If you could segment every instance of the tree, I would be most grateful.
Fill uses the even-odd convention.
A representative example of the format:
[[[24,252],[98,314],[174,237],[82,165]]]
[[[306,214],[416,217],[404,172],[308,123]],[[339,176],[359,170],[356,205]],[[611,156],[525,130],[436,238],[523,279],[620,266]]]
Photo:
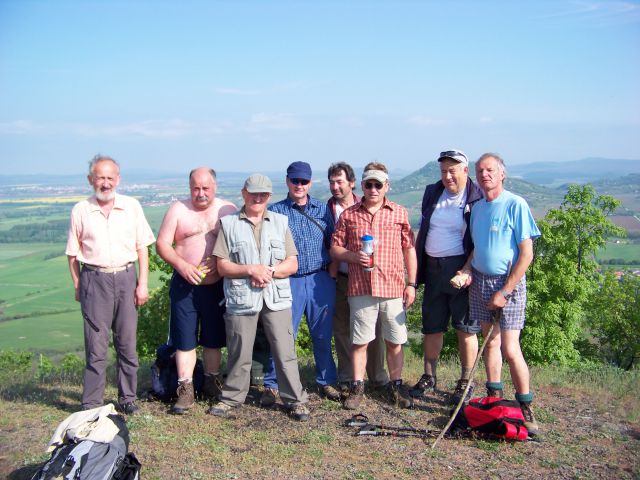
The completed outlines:
[[[588,302],[587,317],[590,330],[598,342],[597,352],[601,359],[627,370],[631,369],[636,361],[640,358],[640,338],[637,334],[640,330],[640,278],[630,274],[624,275],[620,280],[611,272],[606,272],[602,284]]]
[[[582,185],[571,185],[559,208],[550,210],[542,221],[538,222],[542,235],[535,243],[535,255],[528,277],[527,327],[523,332],[522,346],[526,357],[531,363],[553,363],[566,364],[578,360],[580,353],[576,346],[584,329],[585,309],[590,297],[598,287],[597,265],[594,256],[598,249],[603,247],[610,236],[624,236],[624,230],[614,225],[607,217],[620,205],[619,201],[608,195],[598,196],[592,185]]]

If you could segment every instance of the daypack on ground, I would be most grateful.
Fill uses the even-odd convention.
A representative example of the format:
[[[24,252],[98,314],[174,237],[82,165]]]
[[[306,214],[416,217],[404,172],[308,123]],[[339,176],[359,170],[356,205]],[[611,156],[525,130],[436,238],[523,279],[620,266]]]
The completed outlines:
[[[111,421],[117,428],[117,432],[109,442],[102,442],[85,439],[77,441],[67,437],[63,432],[64,443],[58,445],[53,452],[48,462],[32,476],[32,480],[126,480],[139,480],[140,464],[133,453],[128,452],[129,438],[129,432],[123,417],[118,414],[109,414],[104,420]],[[87,436],[79,434],[78,438],[96,438],[90,434]]]
[[[455,422],[456,427],[462,429],[469,427],[473,430],[498,438],[518,440],[525,440],[528,436],[528,432],[524,424],[524,419],[519,402],[512,400],[506,400],[502,398],[488,397],[472,398],[465,407],[460,410]]]
[[[156,351],[156,359],[154,363],[151,367],[151,379],[152,387],[148,394],[149,400],[160,400],[166,402],[173,402],[177,397],[176,393],[178,386],[178,377],[175,356],[176,348],[167,344],[161,344]],[[200,396],[202,387],[204,380],[204,369],[202,361],[198,358],[193,375],[193,381],[196,397]]]

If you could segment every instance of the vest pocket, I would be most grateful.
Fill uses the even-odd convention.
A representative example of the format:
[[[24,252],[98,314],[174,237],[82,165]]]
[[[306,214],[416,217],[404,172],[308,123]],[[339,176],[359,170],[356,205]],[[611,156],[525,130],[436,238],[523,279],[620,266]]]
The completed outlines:
[[[247,306],[249,293],[248,289],[247,280],[242,278],[238,279],[230,279],[229,287],[226,292],[226,302],[227,306]]]
[[[247,258],[248,246],[248,242],[244,241],[234,242],[229,251],[230,255],[230,259],[233,263],[240,264],[245,264],[249,263]]]
[[[271,265],[274,266],[282,262],[286,258],[285,243],[282,241],[274,239],[270,240],[271,256]]]
[[[278,279],[274,280],[275,287],[274,292],[276,296],[276,302],[281,301],[289,301],[292,296],[290,285],[288,277],[287,279]]]

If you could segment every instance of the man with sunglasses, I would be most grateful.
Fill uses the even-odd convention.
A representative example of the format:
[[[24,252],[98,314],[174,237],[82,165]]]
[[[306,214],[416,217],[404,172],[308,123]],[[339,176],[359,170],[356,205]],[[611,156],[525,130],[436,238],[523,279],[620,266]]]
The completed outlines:
[[[341,392],[346,395],[350,388],[353,377],[351,359],[351,338],[350,313],[347,294],[348,282],[348,264],[344,262],[333,262],[332,265],[336,271],[331,274],[336,276],[336,303],[333,321],[333,332],[338,365],[338,379]],[[356,177],[352,167],[343,161],[330,165],[328,172],[329,185],[332,196],[327,203],[332,213],[335,223],[337,223],[341,214],[352,205],[360,201],[360,197],[354,193]],[[384,365],[385,355],[384,341],[381,336],[380,321],[376,326],[376,338],[368,345],[366,370],[370,385],[379,386],[384,386],[390,381]]]
[[[299,254],[297,272],[290,277],[291,289],[293,298],[292,313],[294,337],[296,337],[304,313],[312,341],[315,364],[316,380],[320,394],[333,401],[340,401],[340,394],[334,385],[336,381],[336,368],[332,353],[332,322],[335,305],[336,285],[328,270],[331,259],[329,253],[330,239],[334,229],[333,217],[325,202],[313,198],[308,194],[312,184],[312,170],[307,162],[292,162],[287,169],[286,182],[288,189],[287,198],[270,206],[269,210],[287,216],[294,241]],[[273,360],[264,380],[264,391],[261,401],[262,406],[269,406],[275,402],[278,388],[274,373]]]
[[[402,384],[403,354],[402,345],[407,342],[406,311],[415,300],[416,278],[417,268],[413,234],[406,209],[384,197],[389,189],[387,168],[381,163],[373,162],[366,165],[362,177],[363,199],[343,212],[338,222],[333,238],[331,253],[334,260],[348,263],[349,272],[347,293],[350,309],[351,325],[353,380],[349,394],[343,405],[348,409],[359,409],[364,397],[364,377],[367,360],[367,345],[376,338],[376,325],[379,320],[386,345],[386,354],[390,380],[387,386],[389,400],[395,405],[409,409],[413,404],[411,397],[406,393]],[[362,251],[363,235],[372,235],[375,240],[373,270],[368,272],[371,257]],[[405,268],[408,277],[405,283]]]
[[[469,226],[471,211],[475,203],[482,198],[482,192],[468,176],[468,157],[458,149],[440,152],[438,160],[442,179],[426,187],[422,202],[422,219],[416,245],[418,264],[417,282],[426,284],[422,306],[422,324],[424,359],[424,374],[409,392],[413,397],[421,397],[427,392],[435,391],[437,383],[437,364],[443,345],[444,336],[450,321],[456,331],[462,371],[452,398],[452,403],[457,403],[469,382],[470,373],[478,351],[477,335],[481,326],[469,316],[468,289],[452,285],[450,281],[464,265],[473,248]]]

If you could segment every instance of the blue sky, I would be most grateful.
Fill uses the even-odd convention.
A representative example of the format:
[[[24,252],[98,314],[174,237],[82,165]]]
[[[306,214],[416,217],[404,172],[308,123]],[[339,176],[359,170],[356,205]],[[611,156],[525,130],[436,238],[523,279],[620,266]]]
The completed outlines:
[[[228,171],[284,170],[291,161],[304,160],[322,172],[333,161],[347,161],[356,167],[377,159],[396,169],[414,170],[435,159],[440,149],[463,148],[472,159],[487,151],[500,152],[508,164],[573,160],[595,156],[640,160],[640,1],[320,1],[66,1],[0,0],[0,173],[75,173],[84,171],[87,162],[97,151],[114,156],[126,170],[184,171],[201,164]]]

